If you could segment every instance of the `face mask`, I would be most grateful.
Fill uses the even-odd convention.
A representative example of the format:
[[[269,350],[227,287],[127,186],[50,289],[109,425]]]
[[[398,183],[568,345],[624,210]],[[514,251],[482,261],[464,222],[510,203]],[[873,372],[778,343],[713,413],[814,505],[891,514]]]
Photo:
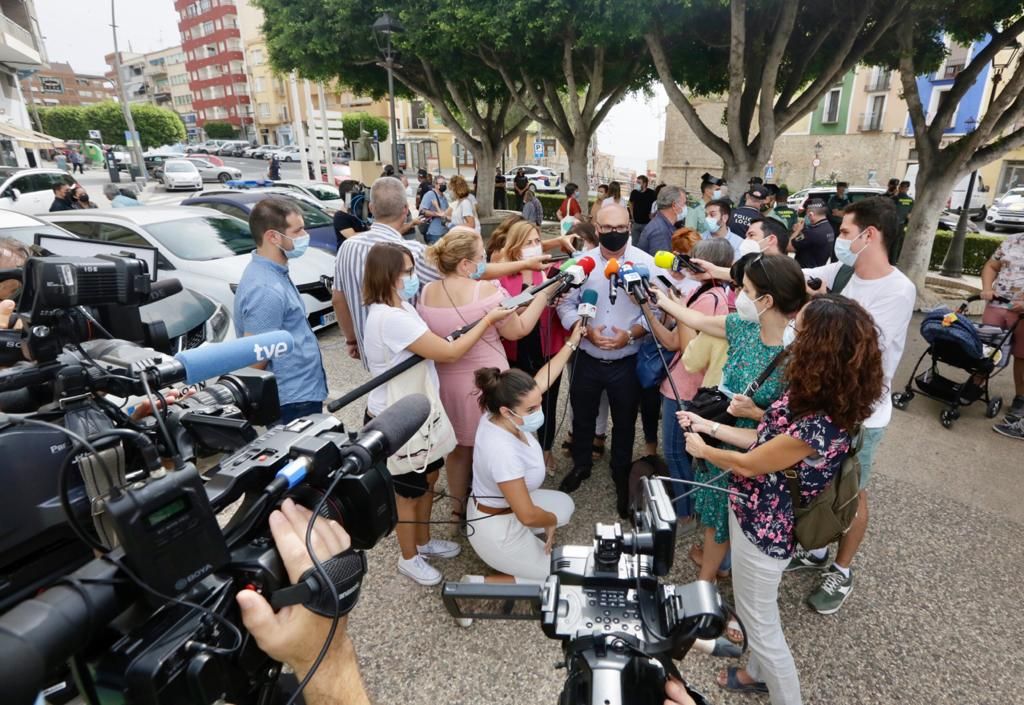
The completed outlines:
[[[439,188],[439,190],[441,193],[445,193],[447,190],[447,186],[446,184],[442,184]]]
[[[721,228],[718,218],[707,216],[705,219],[706,224],[710,232],[715,233]]]
[[[543,249],[541,245],[536,245],[529,247],[523,247],[521,250],[521,259],[523,260],[543,255]]]
[[[677,221],[684,221],[688,213],[688,206],[683,205],[677,217]]]
[[[487,266],[485,261],[481,261],[476,264],[476,269],[469,276],[470,279],[477,280],[481,279],[485,271]]]
[[[863,249],[855,253],[852,250],[852,245],[864,235],[867,231],[863,231],[852,240],[848,240],[837,238],[834,244],[835,255],[841,263],[850,267],[854,266],[856,261]]]
[[[740,292],[736,299],[736,312],[742,320],[750,322],[757,322],[762,312],[758,311],[756,304],[763,296],[755,300],[751,300],[745,292]]]
[[[615,232],[600,233],[599,240],[602,247],[611,252],[617,252],[623,248],[627,243],[629,236],[629,231]]]
[[[288,259],[294,259],[303,255],[309,247],[310,237],[308,234],[294,238],[291,238],[294,249],[288,250],[279,247]]]
[[[783,335],[783,346],[786,347],[790,346],[794,341],[796,337],[795,321],[790,321],[784,330]]]
[[[809,215],[808,215],[804,217],[804,223],[806,227],[811,227],[814,225],[813,224]]]
[[[399,295],[402,300],[406,301],[410,300],[418,294],[420,287],[420,283],[416,274],[415,273],[411,275],[402,277],[402,287],[399,291]]]
[[[721,189],[716,189],[715,191],[714,189],[712,196],[712,200],[716,200],[721,199],[723,194]]]
[[[515,412],[510,410],[512,414],[524,422],[519,426],[520,430],[526,433],[534,433],[540,429],[544,422],[544,414],[542,408],[525,416],[521,416]]]
[[[760,254],[762,251],[759,242],[750,238],[742,240],[739,250],[741,258],[742,257],[748,254]]]

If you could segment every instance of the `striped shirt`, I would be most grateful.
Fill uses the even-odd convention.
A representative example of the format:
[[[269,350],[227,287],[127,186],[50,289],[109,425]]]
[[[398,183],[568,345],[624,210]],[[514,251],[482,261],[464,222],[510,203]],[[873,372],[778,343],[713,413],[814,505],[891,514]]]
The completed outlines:
[[[368,255],[371,248],[377,243],[388,242],[401,245],[410,251],[414,261],[416,272],[422,286],[440,279],[441,275],[426,259],[426,246],[417,241],[405,240],[396,229],[381,223],[374,223],[367,232],[348,238],[342,243],[337,252],[334,282],[334,289],[344,294],[353,323],[357,342],[364,368],[368,367],[363,348],[364,327],[368,308],[362,305],[362,284]]]

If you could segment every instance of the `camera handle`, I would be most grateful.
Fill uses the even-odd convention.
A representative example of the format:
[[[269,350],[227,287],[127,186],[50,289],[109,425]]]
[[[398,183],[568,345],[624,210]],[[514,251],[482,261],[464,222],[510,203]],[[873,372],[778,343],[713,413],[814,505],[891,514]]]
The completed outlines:
[[[325,584],[321,575],[313,566],[306,570],[294,585],[274,591],[270,598],[270,605],[276,611],[286,606],[300,604],[316,614],[329,618],[335,616],[334,603],[331,593],[336,593],[338,601],[337,617],[344,616],[354,608],[359,598],[362,580],[367,570],[365,553],[351,548],[322,563],[324,569],[331,579],[331,584]]]

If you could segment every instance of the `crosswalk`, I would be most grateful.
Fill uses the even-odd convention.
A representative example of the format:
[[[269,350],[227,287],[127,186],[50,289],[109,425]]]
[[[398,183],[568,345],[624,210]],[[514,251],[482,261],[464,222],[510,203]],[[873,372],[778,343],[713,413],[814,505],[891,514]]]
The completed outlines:
[[[162,188],[151,192],[142,194],[139,200],[145,205],[150,206],[172,206],[179,205],[182,201],[196,194],[192,192],[166,192]]]

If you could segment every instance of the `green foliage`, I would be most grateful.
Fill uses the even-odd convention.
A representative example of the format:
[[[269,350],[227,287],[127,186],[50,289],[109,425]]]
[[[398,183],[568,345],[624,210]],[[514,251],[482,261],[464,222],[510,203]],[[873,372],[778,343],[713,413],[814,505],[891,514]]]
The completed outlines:
[[[565,194],[544,193],[542,194],[536,194],[542,205],[543,211],[543,216],[545,220],[558,221],[557,210],[565,199]],[[509,200],[510,205],[515,204],[513,199],[510,195]]]
[[[89,130],[100,130],[104,142],[116,144],[123,142],[127,127],[119,104],[110,100],[85,107],[57,106],[38,110],[45,133],[67,139],[86,139]],[[186,138],[186,130],[179,115],[171,110],[149,105],[133,105],[130,110],[144,148],[155,147],[182,141]]]
[[[357,140],[360,136],[360,126],[371,135],[376,129],[380,143],[388,139],[389,125],[387,119],[361,112],[343,114],[343,134],[346,140],[351,142]]]
[[[1004,240],[1002,237],[977,233],[969,233],[965,240],[963,258],[963,270],[964,274],[980,275],[983,267]],[[931,253],[929,269],[939,270],[952,241],[953,232],[946,230],[939,230],[936,234]]]
[[[237,137],[237,132],[235,128],[231,123],[225,122],[206,122],[203,129],[209,139],[231,139]]]

